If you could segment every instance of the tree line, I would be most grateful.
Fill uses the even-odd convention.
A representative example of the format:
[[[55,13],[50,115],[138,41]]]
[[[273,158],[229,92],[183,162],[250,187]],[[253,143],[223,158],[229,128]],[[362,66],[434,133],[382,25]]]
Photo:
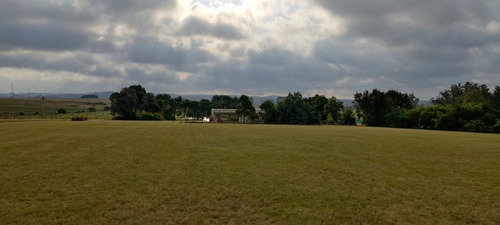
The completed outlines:
[[[413,95],[394,90],[384,92],[377,89],[355,94],[353,103],[356,111],[344,107],[343,103],[333,96],[329,98],[323,95],[316,95],[312,97],[303,97],[300,92],[290,93],[284,97],[280,97],[275,101],[268,100],[259,105],[260,111],[256,112],[252,99],[244,94],[240,98],[223,95],[214,95],[211,100],[205,99],[194,101],[178,97],[174,98],[167,94],[157,94],[149,93],[140,85],[133,85],[111,95],[111,111],[116,119],[165,120],[173,120],[186,117],[209,117],[213,108],[236,109],[236,114],[257,122],[257,118],[261,118],[261,122],[271,124],[337,124],[354,125],[356,116],[364,125],[373,126],[446,130],[462,131],[491,132],[500,133],[500,87],[496,86],[491,93],[487,85],[470,82],[451,85],[449,89],[440,92],[436,98],[431,99],[432,106],[419,106],[419,99]]]
[[[276,124],[280,123],[285,124],[326,124],[345,123],[339,119],[352,121],[353,117],[353,110],[344,110],[343,103],[334,97],[328,98],[322,95],[318,95],[309,98],[305,98],[298,92],[289,95],[285,97],[279,98],[276,104],[272,101],[268,100],[260,105],[261,110],[260,114],[256,113],[252,98],[242,94],[239,98],[223,95],[214,95],[211,100],[203,99],[199,101],[195,101],[184,99],[180,96],[175,98],[167,94],[156,94],[146,92],[145,88],[140,85],[132,85],[110,95],[111,107],[111,111],[115,119],[134,120],[175,120],[176,118],[193,117],[207,117],[211,115],[211,109],[215,108],[228,109],[236,109],[236,113],[241,116],[249,118],[252,121],[256,121],[259,115],[264,123]]]
[[[500,88],[498,85],[491,93],[487,85],[470,82],[454,84],[448,89],[440,92],[436,98],[430,99],[433,105],[425,107],[417,105],[417,99],[412,95],[403,94],[393,90],[383,92],[375,89],[370,92],[356,93],[354,101],[358,117],[363,119],[364,124],[370,126],[377,126],[407,128],[414,128],[459,131],[485,132],[500,133]]]
[[[275,124],[344,124],[353,123],[353,111],[348,109],[344,110],[343,102],[339,101],[333,96],[329,98],[323,95],[316,95],[312,97],[304,98],[299,91],[294,93],[290,93],[285,97],[278,98],[277,103],[269,100],[264,102],[260,105],[261,113],[264,123]]]
[[[199,117],[210,116],[212,108],[236,108],[239,102],[239,98],[222,95],[216,95],[212,97],[212,100],[204,99],[200,101],[195,101],[184,99],[180,96],[175,98],[167,94],[156,94],[146,92],[145,88],[140,85],[132,85],[132,86],[124,88],[119,92],[115,92],[110,96],[111,106],[111,113],[113,114],[115,119],[132,120],[175,120],[176,118],[191,117]]]

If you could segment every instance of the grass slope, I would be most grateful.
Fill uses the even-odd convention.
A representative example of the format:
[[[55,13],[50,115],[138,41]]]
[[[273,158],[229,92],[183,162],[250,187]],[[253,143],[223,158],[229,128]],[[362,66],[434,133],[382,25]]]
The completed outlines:
[[[112,117],[109,111],[104,111],[104,107],[109,106],[111,102],[107,99],[46,99],[44,100],[36,98],[14,99],[4,98],[0,98],[0,119],[48,119],[46,118],[55,119],[70,119],[74,116],[84,116],[93,119],[111,119]],[[61,108],[67,110],[67,114],[58,114],[57,111]],[[96,112],[89,112],[90,107],[96,108]]]
[[[293,126],[186,124],[171,122],[90,121],[84,122],[56,121],[36,121],[0,122],[0,223],[5,224],[471,224],[497,224],[500,220],[500,135],[338,126]]]

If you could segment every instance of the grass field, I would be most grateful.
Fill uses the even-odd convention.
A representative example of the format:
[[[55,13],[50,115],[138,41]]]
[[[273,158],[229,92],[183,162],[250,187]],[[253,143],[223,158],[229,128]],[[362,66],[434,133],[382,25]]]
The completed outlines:
[[[195,124],[171,122],[88,121],[84,122],[60,121],[0,120],[0,224],[498,224],[500,220],[500,135],[487,134],[340,126],[295,126]]]
[[[84,116],[93,119],[111,119],[112,117],[109,111],[104,111],[104,107],[109,106],[111,102],[107,99],[47,99],[43,100],[38,98],[13,99],[7,98],[0,98],[0,119],[70,119],[74,116]],[[67,114],[59,114],[57,113],[60,108],[67,110]],[[88,108],[96,108],[96,112],[90,112]]]

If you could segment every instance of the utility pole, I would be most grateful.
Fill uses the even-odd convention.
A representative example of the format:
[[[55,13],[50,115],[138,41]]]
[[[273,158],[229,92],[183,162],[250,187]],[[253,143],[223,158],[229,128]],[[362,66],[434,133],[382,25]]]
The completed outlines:
[[[13,98],[14,98],[15,93],[14,92],[14,85],[15,84],[11,83],[11,88],[10,97]]]
[[[42,96],[41,100],[42,98],[42,118],[44,118],[45,110],[45,103],[46,97],[44,96]]]

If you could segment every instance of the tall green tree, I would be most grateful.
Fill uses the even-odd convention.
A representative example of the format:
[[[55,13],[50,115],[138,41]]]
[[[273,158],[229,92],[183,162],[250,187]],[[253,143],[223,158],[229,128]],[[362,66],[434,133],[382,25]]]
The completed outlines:
[[[279,106],[277,108],[280,123],[287,124],[308,124],[310,120],[311,116],[310,109],[310,105],[304,101],[300,92],[296,92],[292,94],[290,92],[287,97],[277,105]]]
[[[356,123],[354,116],[354,114],[353,110],[349,109],[345,109],[341,114],[341,119],[343,124],[346,125],[355,125]],[[333,116],[332,119],[333,121]]]
[[[484,101],[480,99],[486,99],[486,100],[490,98],[491,94],[488,87],[484,84],[480,84],[471,82],[467,82],[464,84],[459,83],[457,84],[452,84],[449,89],[440,92],[436,98],[431,99],[432,103],[436,105],[459,105],[463,103],[471,103],[471,100],[475,100]],[[477,97],[481,94],[482,98]],[[466,97],[469,93],[469,95],[466,99]]]
[[[236,113],[244,118],[245,121],[249,116],[253,116],[255,113],[255,109],[251,100],[248,96],[244,95],[240,95],[242,96],[239,99],[239,101],[236,107]]]
[[[493,93],[490,98],[490,103],[491,107],[495,109],[500,110],[500,86],[496,86],[493,92]]]
[[[136,119],[137,114],[145,112],[147,104],[146,91],[141,85],[134,85],[127,88],[123,88],[120,92],[115,92],[110,96],[111,106],[111,113],[121,119]]]
[[[210,100],[206,99],[203,99],[199,101],[198,106],[196,110],[197,116],[200,117],[205,117],[210,115],[211,113],[212,105]]]
[[[236,108],[239,102],[239,100],[237,97],[233,97],[225,95],[214,95],[211,100],[211,103],[213,108],[232,109]]]
[[[386,126],[385,115],[390,111],[390,107],[387,107],[387,103],[385,93],[380,91],[377,89],[373,89],[372,92],[366,91],[362,93],[355,93],[354,98],[355,104],[358,115],[358,117],[363,118],[363,123],[367,125],[374,126]]]
[[[160,108],[161,112],[162,112],[165,119],[168,120],[175,120],[175,114],[177,107],[176,101],[169,95],[167,94],[158,94],[156,97],[156,101]]]
[[[264,122],[264,123],[271,124],[278,123],[278,115],[276,107],[273,101],[267,100],[260,105],[260,109],[262,110],[262,118]]]
[[[199,103],[197,101],[193,101],[188,99],[182,99],[178,104],[177,111],[177,115],[179,115],[181,117],[195,117],[200,115],[197,115],[197,108]]]
[[[330,123],[334,123],[339,120],[341,116],[341,112],[344,108],[343,102],[342,102],[338,100],[333,96],[329,99],[328,99],[326,104],[324,105],[323,110],[323,114],[330,115],[331,117],[332,122]]]
[[[146,93],[145,99],[146,97],[146,102],[145,111],[148,112],[153,113],[157,113],[161,112],[161,108],[159,104],[158,103],[156,96],[152,93]]]
[[[324,122],[327,118],[328,112],[325,112],[325,106],[328,102],[328,100],[324,95],[320,95],[316,94],[316,95],[310,98],[305,99],[306,103],[310,105],[311,115],[311,121],[309,122],[316,124],[320,124]]]
[[[408,110],[414,108],[416,100],[413,95],[409,95],[395,90],[391,90],[384,92],[374,89],[370,92],[366,91],[362,93],[356,93],[354,97],[355,98],[354,102],[358,113],[358,117],[363,118],[363,123],[372,126],[389,126],[388,121],[394,121],[395,116],[401,116],[404,109]],[[388,120],[389,112],[392,118]]]
[[[481,93],[479,89],[472,89],[466,92],[464,96],[462,102],[462,104],[475,103],[480,103],[484,104],[488,103],[488,99],[486,98],[484,94]]]

